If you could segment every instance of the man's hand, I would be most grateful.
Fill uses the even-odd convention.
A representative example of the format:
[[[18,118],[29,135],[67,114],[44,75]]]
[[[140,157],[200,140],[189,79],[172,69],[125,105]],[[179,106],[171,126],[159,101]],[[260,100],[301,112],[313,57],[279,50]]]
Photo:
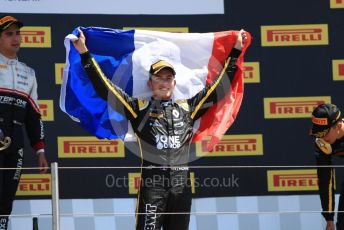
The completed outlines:
[[[87,52],[88,50],[85,43],[86,41],[86,39],[83,32],[78,28],[79,33],[79,37],[78,39],[73,41],[73,44],[77,51],[81,54]]]
[[[239,49],[237,50],[242,50],[242,49],[246,43],[248,38],[247,37],[246,31],[242,29],[241,29],[238,34],[238,35],[234,48]]]
[[[327,224],[325,230],[335,230],[335,226],[333,221],[327,221]]]
[[[40,173],[46,173],[49,166],[48,167],[48,163],[46,159],[45,154],[46,153],[42,152],[38,154],[38,165],[40,169],[39,170]]]

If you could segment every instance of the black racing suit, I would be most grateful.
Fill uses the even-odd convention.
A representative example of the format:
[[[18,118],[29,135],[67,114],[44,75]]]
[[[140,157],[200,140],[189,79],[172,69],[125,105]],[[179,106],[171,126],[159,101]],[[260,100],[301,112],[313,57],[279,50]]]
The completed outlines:
[[[234,48],[225,63],[225,69],[211,84],[189,99],[174,101],[170,100],[164,101],[152,99],[148,100],[142,100],[128,96],[127,94],[105,77],[95,60],[88,52],[81,55],[82,63],[98,95],[105,99],[117,111],[122,111],[130,121],[134,131],[137,136],[143,166],[152,166],[152,168],[142,168],[141,173],[141,184],[138,196],[136,229],[141,230],[156,229],[173,230],[181,230],[188,229],[191,205],[191,188],[187,185],[189,174],[187,165],[191,140],[193,135],[193,123],[206,112],[209,107],[220,99],[224,97],[230,86],[232,79],[237,68],[236,61],[241,52]],[[162,215],[158,213],[181,213],[185,214]]]
[[[21,174],[21,170],[23,163],[23,150],[24,140],[23,125],[25,125],[26,131],[30,139],[32,147],[37,151],[44,149],[44,142],[43,125],[40,117],[41,117],[37,103],[37,85],[34,70],[15,59],[9,59],[0,54],[0,128],[5,136],[11,138],[11,143],[8,148],[1,151],[0,152],[0,230],[6,230],[8,223],[8,215],[11,214],[13,202]],[[16,170],[3,170],[2,168],[16,168]]]
[[[322,215],[323,215],[326,221],[333,221],[334,217],[335,197],[334,187],[335,185],[335,173],[333,168],[329,167],[318,167],[317,171],[319,183],[319,188],[321,203],[323,211]],[[344,136],[343,138],[336,140],[331,146],[333,151],[329,154],[327,154],[322,151],[316,143],[315,145],[315,149],[317,165],[332,165],[332,156],[343,157],[344,155]],[[336,229],[340,230],[344,228],[344,213],[338,212],[337,218]],[[342,184],[339,202],[338,211],[344,211],[344,182]]]

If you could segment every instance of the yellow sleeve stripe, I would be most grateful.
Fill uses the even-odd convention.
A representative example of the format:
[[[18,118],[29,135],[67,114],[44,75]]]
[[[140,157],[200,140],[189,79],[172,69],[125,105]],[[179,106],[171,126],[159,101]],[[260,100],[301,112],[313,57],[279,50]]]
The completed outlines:
[[[140,202],[141,188],[141,182],[140,185],[138,189],[137,199],[136,208],[135,218],[136,220],[136,226],[137,228],[138,220],[138,215]],[[140,173],[141,177],[140,180],[142,180],[142,175],[143,159],[143,154],[141,144],[140,138],[135,134],[138,142],[139,144],[140,154],[141,160],[141,164]]]
[[[333,175],[333,170],[332,168],[331,173],[329,186],[328,190],[329,188],[329,204],[328,209],[329,207],[328,211],[331,212],[333,209],[333,204],[332,195],[332,191]]]
[[[224,66],[221,72],[219,77],[217,78],[216,82],[212,86],[207,92],[206,94],[199,103],[196,107],[194,111],[191,116],[192,120],[194,118],[201,107],[209,96],[215,89],[218,85],[222,78],[223,78],[225,71],[227,68],[231,59],[232,58],[228,58],[226,61]]]
[[[106,77],[105,77],[98,64],[93,57],[91,60],[93,64],[99,73],[101,77],[101,79],[106,86],[118,99],[126,108],[132,115],[135,119],[138,116],[133,109],[126,101],[121,95],[122,94],[118,93],[116,89],[111,85]]]

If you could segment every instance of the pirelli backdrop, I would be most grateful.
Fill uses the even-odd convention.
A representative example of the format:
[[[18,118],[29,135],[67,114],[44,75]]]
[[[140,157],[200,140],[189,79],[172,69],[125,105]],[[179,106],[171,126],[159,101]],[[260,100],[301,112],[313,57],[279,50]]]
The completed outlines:
[[[63,168],[59,172],[61,198],[92,198],[135,197],[140,181],[140,159],[133,153],[135,146],[125,147],[121,140],[99,140],[91,136],[62,112],[59,107],[60,86],[65,58],[64,37],[78,26],[98,26],[116,28],[145,28],[181,32],[203,32],[246,29],[253,35],[253,42],[246,55],[245,72],[245,95],[241,109],[235,123],[211,153],[206,151],[207,139],[192,146],[191,157],[199,159],[191,162],[190,166],[245,166],[241,167],[211,169],[195,168],[190,170],[190,184],[195,197],[297,194],[308,194],[317,193],[317,180],[315,166],[312,140],[308,135],[310,113],[314,107],[321,103],[328,102],[336,103],[344,111],[344,0],[304,1],[297,0],[283,1],[241,1],[237,0],[197,1],[191,1],[195,10],[199,4],[209,3],[203,10],[193,11],[185,1],[178,1],[172,13],[162,6],[157,5],[153,13],[145,12],[108,12],[104,14],[88,12],[54,12],[42,15],[36,5],[31,9],[27,5],[39,4],[40,1],[13,1],[1,0],[2,4],[11,4],[10,12],[25,23],[22,33],[23,39],[23,47],[20,52],[20,59],[35,69],[39,86],[39,104],[45,123],[47,155],[50,162],[58,162],[60,167],[84,167],[76,169]],[[30,169],[23,174],[17,195],[26,198],[47,198],[51,193],[51,174],[40,175]],[[34,154],[27,144],[25,151],[25,167],[37,166]],[[338,186],[344,177],[342,170],[337,168],[336,177]],[[119,166],[137,167],[130,169],[110,169],[106,167]],[[213,10],[212,5],[216,3],[219,7]],[[337,165],[344,161],[334,160]],[[105,167],[100,170],[92,167]],[[1,7],[1,11],[8,9]],[[48,10],[54,10],[53,6]]]

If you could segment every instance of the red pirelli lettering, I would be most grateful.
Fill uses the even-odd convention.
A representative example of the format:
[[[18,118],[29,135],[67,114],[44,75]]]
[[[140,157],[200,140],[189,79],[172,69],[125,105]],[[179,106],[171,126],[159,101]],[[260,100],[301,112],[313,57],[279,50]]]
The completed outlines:
[[[252,79],[254,76],[254,68],[251,66],[245,66],[244,69],[244,78],[248,79]]]
[[[85,153],[92,153],[96,154],[103,153],[118,153],[118,148],[119,142],[117,141],[106,141],[102,142],[82,141],[65,141],[63,147],[64,145],[64,153],[68,154],[68,153],[72,154],[74,153],[78,154]]]
[[[291,101],[289,102],[270,102],[269,106],[271,115],[272,114],[294,114],[307,113],[311,113],[315,107],[316,107],[320,104],[325,103],[324,101],[304,101],[300,102],[296,101]]]
[[[255,139],[235,139],[231,140],[223,140],[214,146],[214,151],[217,152],[247,152],[256,151],[257,149],[257,140]],[[202,141],[201,146],[201,148],[203,152],[207,152],[207,141]]]
[[[290,175],[274,175],[273,178],[273,183],[274,187],[285,187],[312,186],[317,186],[318,184],[318,180],[316,174],[292,174]]]
[[[39,108],[42,116],[47,116],[48,114],[48,105],[46,104],[39,104]]]
[[[270,42],[287,41],[285,42],[298,41],[317,41],[322,39],[322,35],[321,34],[322,30],[321,28],[315,29],[317,28],[313,29],[294,29],[286,30],[288,29],[272,30],[268,30],[267,33],[267,41]]]
[[[339,75],[344,77],[344,64],[339,64],[338,67],[339,71]]]

